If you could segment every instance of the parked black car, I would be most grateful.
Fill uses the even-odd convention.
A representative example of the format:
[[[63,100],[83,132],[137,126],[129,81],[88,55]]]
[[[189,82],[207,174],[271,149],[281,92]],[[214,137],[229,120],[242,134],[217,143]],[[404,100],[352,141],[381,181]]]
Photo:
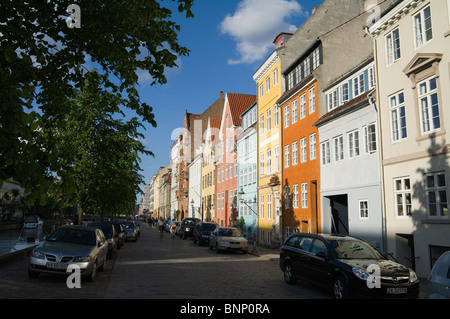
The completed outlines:
[[[92,222],[88,224],[88,228],[89,227],[101,229],[104,234],[107,240],[108,244],[108,257],[111,258],[113,257],[117,250],[118,240],[116,236],[116,232],[114,227],[112,223],[110,222]]]
[[[196,218],[183,218],[182,222],[181,220],[180,231],[180,237],[184,239],[193,235],[193,231],[196,224],[197,223],[201,221],[200,219]]]
[[[365,241],[353,237],[336,235],[319,235],[303,233],[296,233],[289,236],[281,248],[280,255],[280,267],[284,274],[284,280],[291,285],[299,279],[326,287],[332,288],[335,298],[340,299],[352,296],[382,298],[418,298],[419,292],[419,281],[414,271],[394,261],[389,260],[386,256]]]
[[[218,225],[216,223],[208,222],[198,222],[195,226],[193,233],[193,239],[194,243],[198,243],[200,245],[205,244],[209,244],[210,235]]]
[[[115,224],[114,222],[112,223],[115,229],[116,233],[116,237],[118,241],[117,245],[117,249],[119,249],[124,245],[126,233],[122,225],[122,224],[116,222]]]

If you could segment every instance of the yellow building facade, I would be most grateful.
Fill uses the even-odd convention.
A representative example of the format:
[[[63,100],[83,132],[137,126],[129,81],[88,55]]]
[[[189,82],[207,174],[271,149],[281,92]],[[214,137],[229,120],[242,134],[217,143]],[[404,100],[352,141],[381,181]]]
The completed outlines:
[[[274,51],[257,71],[253,76],[253,78],[257,86],[258,130],[258,154],[257,158],[258,176],[257,196],[258,210],[258,243],[266,245],[278,245],[281,240],[282,219],[280,205],[281,183],[282,179],[281,172],[281,111],[276,103],[281,96],[282,89],[281,62],[278,51]]]
[[[209,117],[204,141],[201,173],[202,177],[201,182],[201,215],[203,221],[216,221],[216,185],[215,144],[218,140],[221,118],[215,117]]]

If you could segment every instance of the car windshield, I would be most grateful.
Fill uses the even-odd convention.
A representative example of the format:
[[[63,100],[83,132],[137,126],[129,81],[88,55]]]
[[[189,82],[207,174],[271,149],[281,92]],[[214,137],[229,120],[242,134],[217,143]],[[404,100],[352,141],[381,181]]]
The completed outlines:
[[[194,220],[184,220],[183,223],[185,225],[194,225],[195,224]]]
[[[219,229],[219,236],[234,237],[242,237],[242,236],[241,232],[237,229]]]
[[[203,224],[203,229],[209,231],[213,231],[216,227],[216,225],[212,224]]]
[[[89,224],[90,228],[91,227],[99,228],[104,234],[107,238],[110,238],[112,235],[112,227],[110,225],[96,224]]]
[[[134,223],[132,222],[126,222],[122,224],[125,229],[135,228],[134,227]]]
[[[332,240],[330,244],[333,250],[336,254],[337,258],[346,259],[386,259],[383,255],[371,246],[363,241],[357,240]]]
[[[47,241],[52,242],[56,242],[71,243],[85,245],[95,246],[96,242],[95,233],[96,232],[83,229],[65,228],[60,228],[57,230],[48,237]]]

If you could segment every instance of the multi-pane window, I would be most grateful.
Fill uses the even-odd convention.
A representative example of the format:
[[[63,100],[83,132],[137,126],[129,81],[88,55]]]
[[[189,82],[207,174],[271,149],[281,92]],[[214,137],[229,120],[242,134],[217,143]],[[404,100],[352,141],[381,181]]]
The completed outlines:
[[[264,134],[264,115],[260,115],[260,135]]]
[[[387,65],[389,65],[401,58],[400,44],[399,29],[395,29],[386,36],[386,51]]]
[[[301,163],[305,163],[307,160],[307,150],[306,141],[306,137],[300,140],[300,153]]]
[[[328,106],[329,110],[330,110],[334,109],[338,107],[338,101],[337,90],[334,90],[334,91],[328,94]]]
[[[298,163],[298,146],[297,141],[296,141],[292,143],[292,165],[297,165]]]
[[[262,218],[263,220],[264,216],[264,195],[260,195],[260,218]]]
[[[320,64],[320,52],[318,47],[317,49],[315,49],[312,55],[313,66],[313,70],[317,68]]]
[[[284,109],[284,126],[286,129],[289,125],[289,105],[286,105]]]
[[[366,200],[360,200],[359,203],[360,218],[362,219],[366,219],[370,216],[367,215],[369,214],[368,207],[368,201]]]
[[[311,72],[310,61],[311,61],[310,57],[307,57],[304,61],[304,75],[306,76],[310,74]]]
[[[427,133],[435,131],[440,129],[441,125],[440,117],[438,96],[437,87],[437,79],[434,77],[421,82],[418,86],[419,103],[421,120],[421,125],[422,133]]]
[[[257,177],[257,166],[255,163],[253,166],[253,182],[256,183]]]
[[[263,84],[261,83],[259,87],[259,97],[262,97],[263,95]]]
[[[266,115],[266,123],[267,121],[266,129],[268,132],[271,128],[271,110],[269,110],[271,109],[267,110]]]
[[[307,187],[307,183],[302,183],[301,186],[301,204],[302,208],[307,208],[308,206],[308,198]]]
[[[273,86],[277,85],[278,83],[278,69],[277,69],[273,71]]]
[[[272,217],[272,194],[267,194],[267,219],[271,219]]]
[[[264,154],[260,154],[260,177],[264,176]]]
[[[270,81],[270,76],[266,78],[266,91],[267,93],[270,89],[271,82]]]
[[[447,191],[445,174],[443,171],[438,173],[430,174],[426,176],[426,192],[428,208],[428,213],[430,217],[437,217],[448,216],[448,208]]]
[[[354,87],[353,86],[354,93],[354,97],[356,97],[361,94],[364,93],[365,89],[364,82],[364,73],[362,73],[353,79],[353,83]]]
[[[373,123],[364,127],[365,142],[365,152],[367,153],[371,153],[376,152],[377,148],[376,137],[376,127],[374,123]]]
[[[357,130],[348,133],[348,152],[349,158],[353,158],[358,156],[360,155],[359,142],[359,131]]]
[[[389,99],[390,103],[391,127],[392,139],[394,141],[398,141],[407,138],[406,118],[404,97],[404,93],[402,92],[389,97],[391,98]]]
[[[342,84],[340,92],[340,103],[342,104],[348,101],[349,99],[349,83],[346,83]]]
[[[274,127],[277,127],[279,124],[279,108],[277,104],[275,104],[274,107]]]
[[[268,150],[267,153],[267,174],[271,174],[271,150]]]
[[[306,117],[306,96],[304,93],[300,98],[300,119],[302,119]]]
[[[310,160],[312,160],[316,159],[316,134],[314,133],[312,134],[311,134],[309,138],[310,150]]]
[[[411,197],[412,199],[411,190],[410,178],[399,178],[394,180],[394,190],[396,210],[396,217],[406,217],[412,215],[411,208]]]
[[[314,87],[309,90],[309,114],[311,114],[315,112],[315,89]]]
[[[328,141],[324,141],[326,142],[321,143],[321,149],[322,165],[325,165],[330,163],[330,142]]]
[[[297,121],[297,100],[294,100],[292,103],[292,124],[296,123]]]
[[[293,185],[293,195],[292,193],[293,199],[293,208],[298,208],[299,206],[299,198],[298,185],[296,184],[297,185]]]
[[[278,145],[274,147],[274,171],[277,172],[279,171],[279,145]]]
[[[431,11],[430,6],[428,6],[414,16],[414,29],[415,41],[416,47],[419,47],[433,38],[432,27],[431,15]]]
[[[343,137],[342,135],[334,138],[333,137],[334,153],[334,157],[335,163],[344,159],[343,141]]]
[[[290,166],[290,154],[289,145],[286,145],[284,148],[284,159],[285,163],[284,167],[287,168]]]

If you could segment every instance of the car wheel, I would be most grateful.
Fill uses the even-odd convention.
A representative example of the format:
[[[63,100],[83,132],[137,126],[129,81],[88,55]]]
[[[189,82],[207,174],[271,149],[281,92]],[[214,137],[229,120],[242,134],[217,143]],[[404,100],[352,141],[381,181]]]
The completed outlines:
[[[348,294],[348,286],[347,282],[343,276],[338,276],[334,279],[333,284],[333,292],[335,299],[343,299],[347,298]]]
[[[293,270],[290,264],[289,263],[285,265],[284,272],[284,277],[285,281],[289,284],[295,284],[296,282],[296,280],[294,276]]]
[[[40,272],[32,271],[33,270],[28,270],[28,274],[30,278],[34,279],[39,278],[40,274]]]

